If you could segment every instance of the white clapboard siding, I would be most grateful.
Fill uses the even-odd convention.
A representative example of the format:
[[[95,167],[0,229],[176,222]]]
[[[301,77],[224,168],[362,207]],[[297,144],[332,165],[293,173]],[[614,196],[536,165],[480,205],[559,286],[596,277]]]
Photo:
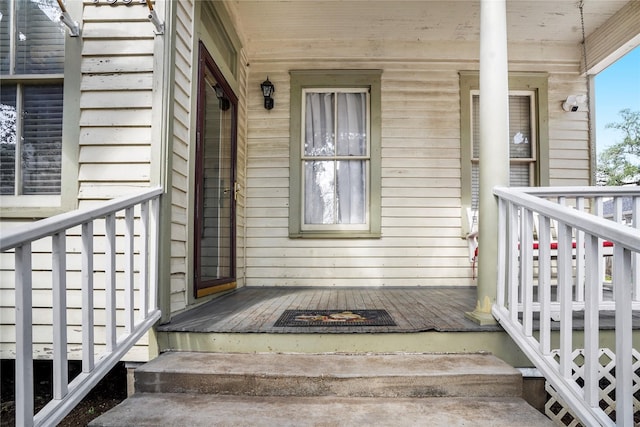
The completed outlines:
[[[240,89],[238,96],[238,101],[239,105],[238,112],[237,146],[237,157],[236,180],[239,190],[236,199],[236,271],[237,285],[240,287],[245,285],[246,249],[245,250],[246,228],[246,224],[245,209],[247,205],[247,166],[248,158],[247,154],[248,148],[247,136],[248,130],[248,101],[254,96],[248,96],[249,90],[248,82],[249,74],[249,70],[247,66],[249,62],[245,50],[241,50],[239,61],[241,65],[238,71],[238,81]],[[254,95],[255,91],[249,92]]]
[[[469,285],[473,283],[466,242],[459,237],[461,232],[460,115],[459,70],[471,69],[468,63],[415,62],[410,59],[387,62],[361,59],[353,68],[382,69],[382,238],[376,239],[288,239],[289,145],[289,69],[348,68],[341,61],[307,60],[288,61],[275,57],[272,62],[266,58],[252,65],[248,88],[257,87],[267,74],[277,89],[274,109],[267,112],[262,106],[259,95],[249,100],[247,177],[249,190],[247,194],[246,283],[251,286],[354,286]],[[585,82],[577,73],[565,73],[571,67],[556,63],[548,66],[542,63],[533,65],[516,64],[513,69],[549,71],[550,161],[552,184],[565,183],[584,185],[588,183],[588,156],[585,117],[560,114],[562,96],[584,92]],[[337,52],[350,52],[338,43],[328,43],[322,49]],[[285,59],[297,54],[288,51],[281,54]]]
[[[584,81],[578,77],[577,73],[558,73],[549,75],[549,128],[550,150],[550,186],[562,186],[585,185],[589,183],[590,170],[589,166],[588,135],[588,110],[581,109],[577,112],[565,112],[562,108],[562,102],[571,94],[586,94],[586,86]]]
[[[176,27],[177,31],[176,42],[175,69],[173,139],[171,191],[171,252],[170,271],[171,275],[170,308],[172,312],[182,310],[186,307],[188,300],[187,289],[188,273],[187,269],[189,264],[186,258],[194,252],[186,246],[192,241],[188,238],[189,218],[194,216],[193,209],[189,204],[189,176],[191,156],[191,141],[196,133],[192,128],[193,122],[191,112],[196,97],[196,85],[193,79],[195,58],[193,49],[194,5],[191,1],[177,2]]]
[[[154,80],[157,76],[154,67],[155,36],[152,25],[147,18],[149,8],[139,2],[108,4],[85,1],[82,16],[74,16],[82,25],[82,44],[79,87],[78,196],[80,208],[92,206],[150,185],[151,179],[153,108],[157,108],[153,100]],[[34,321],[35,357],[49,358],[51,354],[51,244],[45,240],[33,244]],[[67,315],[71,323],[68,330],[70,358],[79,358],[82,339],[80,323],[81,281],[79,248],[81,247],[79,231],[71,229],[66,240],[69,253],[66,260],[67,300],[69,307]],[[13,319],[3,313],[12,313],[14,300],[12,263],[10,254],[2,254],[0,277],[0,310],[3,314],[0,324],[0,358],[10,357],[14,354]],[[104,306],[101,290],[105,288],[104,259],[103,222],[95,222],[95,305],[99,308]],[[125,360],[148,360],[149,354],[146,336],[125,358]],[[123,283],[124,254],[118,242],[116,259],[117,281]],[[99,329],[104,316],[96,310],[97,342],[101,342]],[[122,230],[122,219],[117,219],[116,230]],[[138,280],[138,265],[133,280]],[[121,289],[117,298],[123,298]]]

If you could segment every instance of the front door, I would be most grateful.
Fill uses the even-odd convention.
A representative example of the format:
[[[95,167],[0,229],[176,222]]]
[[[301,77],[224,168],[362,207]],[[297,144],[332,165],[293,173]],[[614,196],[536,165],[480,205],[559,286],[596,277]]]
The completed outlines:
[[[237,98],[227,83],[203,44],[201,42],[199,52],[198,102],[197,121],[196,158],[195,239],[195,296],[199,297],[235,287],[236,280],[235,265],[235,206],[236,124]]]

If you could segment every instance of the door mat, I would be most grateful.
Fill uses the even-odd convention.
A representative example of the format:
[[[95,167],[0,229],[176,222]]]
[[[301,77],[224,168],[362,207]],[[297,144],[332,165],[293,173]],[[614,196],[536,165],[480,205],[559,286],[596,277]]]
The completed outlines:
[[[368,310],[286,310],[275,323],[273,327],[315,327],[338,326],[396,326],[395,322],[386,310],[370,309]]]

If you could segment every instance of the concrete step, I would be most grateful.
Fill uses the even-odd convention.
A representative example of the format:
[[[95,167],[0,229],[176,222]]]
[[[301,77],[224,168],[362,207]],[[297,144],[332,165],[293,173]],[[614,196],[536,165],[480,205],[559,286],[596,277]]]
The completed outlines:
[[[462,426],[523,427],[554,426],[550,420],[527,404],[522,399],[511,397],[477,398],[452,397],[442,398],[376,398],[321,396],[313,397],[231,396],[185,393],[141,393],[133,396],[109,412],[98,417],[89,425],[94,427],[137,426],[255,426],[301,427],[310,426],[413,426],[445,427]]]
[[[490,354],[250,354],[168,352],[135,370],[135,389],[137,393],[198,393],[228,395],[263,396],[284,396],[389,397],[522,397],[522,378],[520,372]]]

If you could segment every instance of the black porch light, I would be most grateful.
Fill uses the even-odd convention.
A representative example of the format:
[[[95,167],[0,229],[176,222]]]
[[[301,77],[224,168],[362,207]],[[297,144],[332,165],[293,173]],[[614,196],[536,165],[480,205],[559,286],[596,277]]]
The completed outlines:
[[[216,84],[213,87],[215,91],[217,97],[219,101],[219,108],[223,111],[225,111],[229,109],[231,104],[229,100],[225,95],[223,88],[220,85]]]
[[[271,95],[274,93],[275,89],[274,85],[270,81],[267,75],[267,79],[261,84],[261,88],[264,98],[264,109],[271,110],[274,106],[274,101]]]

